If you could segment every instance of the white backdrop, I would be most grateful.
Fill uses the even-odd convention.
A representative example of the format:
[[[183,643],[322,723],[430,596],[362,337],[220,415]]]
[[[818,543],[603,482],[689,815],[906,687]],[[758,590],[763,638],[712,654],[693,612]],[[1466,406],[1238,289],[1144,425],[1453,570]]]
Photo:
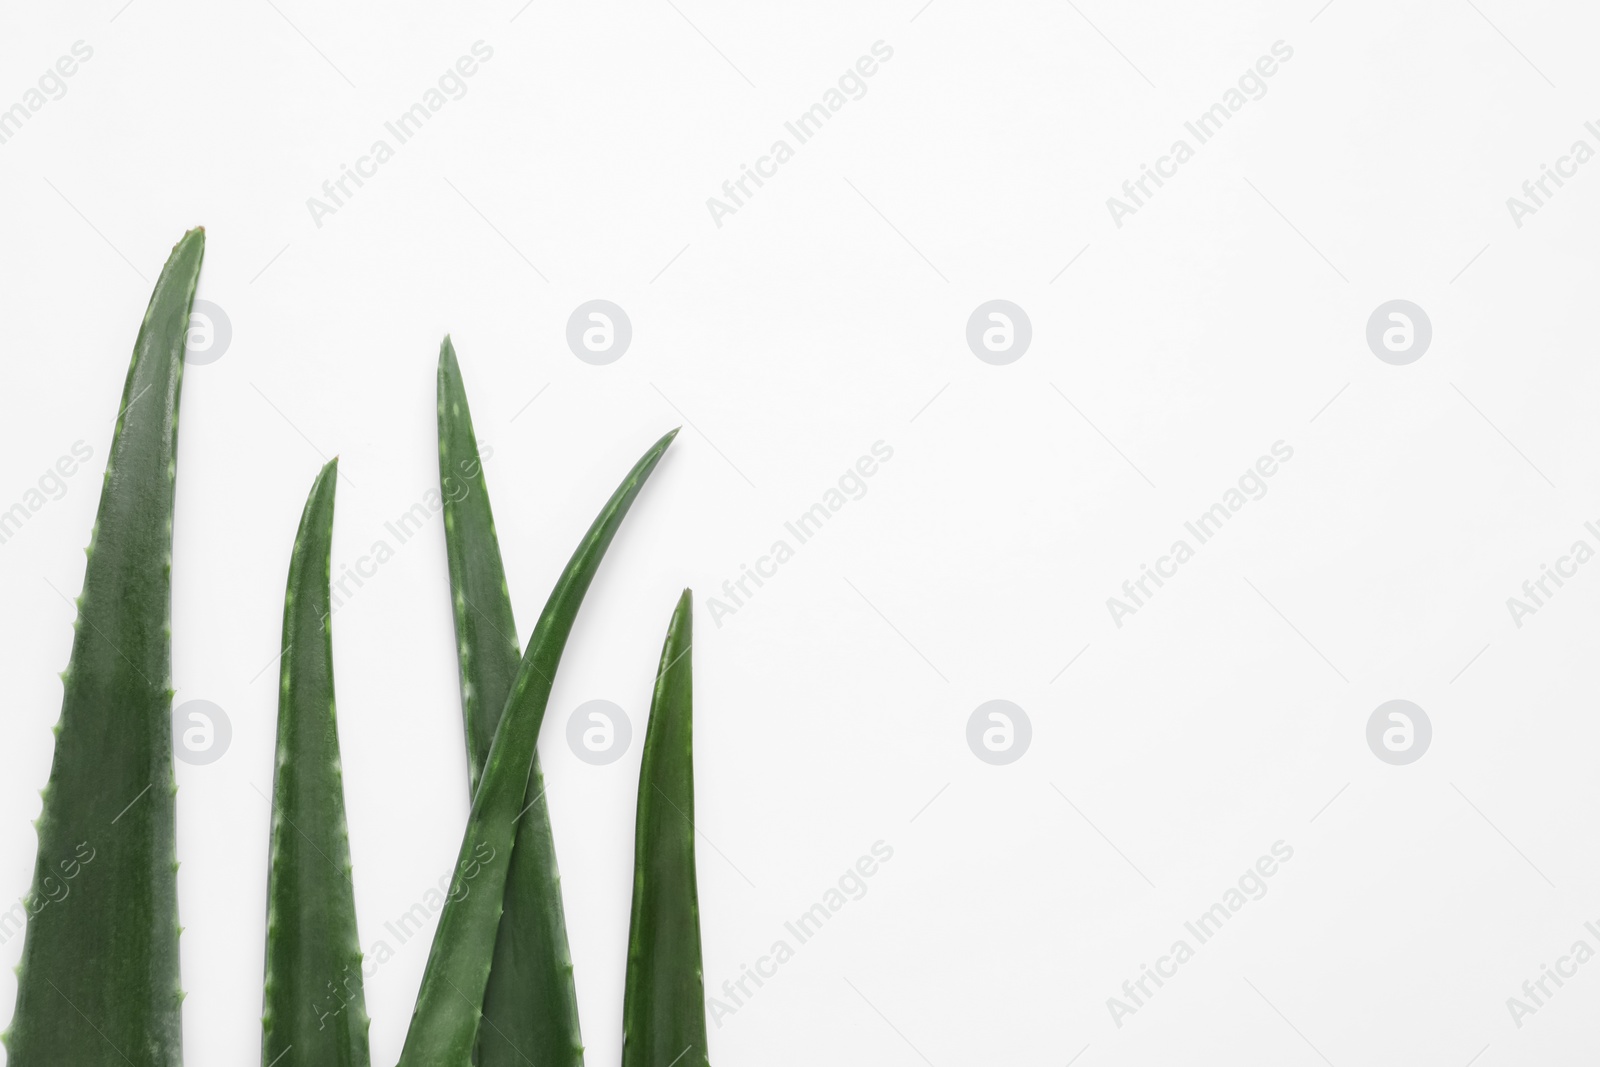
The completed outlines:
[[[556,685],[542,741],[590,1064],[618,1061],[637,762],[655,661],[676,592],[695,589],[699,867],[713,1061],[722,1064],[1575,1064],[1592,1060],[1600,968],[1571,958],[1576,941],[1600,950],[1595,626],[1600,569],[1568,558],[1576,541],[1600,549],[1593,311],[1599,168],[1593,14],[1581,5],[1469,0],[1405,3],[817,3],[776,9],[701,0],[319,6],[296,0],[100,0],[8,10],[0,45],[0,183],[7,346],[0,508],[23,507],[0,549],[6,724],[0,751],[0,899],[25,893],[83,559],[120,385],[152,279],[186,227],[206,225],[205,322],[184,387],[174,578],[176,699],[222,707],[232,739],[213,762],[178,764],[185,1041],[192,1064],[246,1064],[257,1059],[276,652],[289,547],[305,492],[324,456],[341,455],[334,572],[387,541],[394,551],[336,615],[338,701],[362,943],[394,952],[366,985],[375,1063],[397,1058],[432,929],[402,942],[389,930],[449,868],[466,815],[465,771],[441,523],[399,544],[387,527],[437,485],[433,371],[440,337],[452,332],[468,382],[522,637],[591,515],[650,440],[685,425],[591,590]],[[634,742],[613,764],[586,764],[566,744],[567,719],[590,699],[624,708]],[[606,366],[579,360],[566,343],[568,317],[597,298],[626,311],[632,342]],[[1009,351],[969,347],[968,318],[991,299],[1011,302]],[[1417,705],[1404,729],[1369,747],[1368,720],[1391,699]],[[1404,352],[1368,346],[1368,319],[1396,299],[1420,308],[1378,324]],[[993,764],[1005,723],[971,717],[988,700],[1011,701],[1009,763]],[[804,944],[784,927],[818,902],[838,908]],[[820,502],[829,518],[804,544],[785,527]],[[876,842],[893,857],[829,895]],[[1187,927],[1218,903],[1228,918],[1205,942]],[[75,447],[91,456],[70,479],[46,473]],[[10,966],[0,972],[0,1020],[15,998]],[[729,599],[746,565],[769,576]],[[1220,531],[1188,530],[1214,504]]]

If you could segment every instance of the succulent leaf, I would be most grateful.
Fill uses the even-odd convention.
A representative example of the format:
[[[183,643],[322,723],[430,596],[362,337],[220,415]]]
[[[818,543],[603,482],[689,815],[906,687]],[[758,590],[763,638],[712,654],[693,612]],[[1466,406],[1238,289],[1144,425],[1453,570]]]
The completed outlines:
[[[504,892],[504,905],[482,1010],[490,1024],[479,1029],[478,1067],[520,1067],[530,1061],[548,1067],[581,1067],[583,1051],[557,862],[537,752],[531,764]],[[438,409],[441,486],[471,785],[475,790],[518,669],[520,651],[484,474],[463,381],[453,345],[447,336],[441,347],[438,375]]]
[[[273,787],[264,990],[262,1064],[301,1067],[368,1067],[370,1061],[361,954],[357,930],[334,695],[329,574],[338,459],[323,466],[308,495],[291,555],[283,621],[276,764]]]
[[[634,881],[623,1016],[624,1028],[622,1067],[707,1067],[708,1059],[696,871],[692,741],[692,596],[687,588],[680,597],[667,632],[654,691],[641,764],[636,812]]]
[[[139,331],[122,394],[84,576],[51,771],[37,825],[38,845],[13,1022],[6,1039],[11,1067],[126,1067],[177,1067],[182,1060],[170,671],[171,542],[179,400],[190,311],[204,252],[204,232],[197,227],[178,241],[157,280]]]
[[[514,842],[537,739],[558,664],[584,596],[624,516],[675,435],[674,430],[657,441],[633,467],[592,524],[551,593],[527,645],[473,799],[449,897],[441,913],[401,1058],[399,1067],[469,1067],[474,1052],[493,958]]]

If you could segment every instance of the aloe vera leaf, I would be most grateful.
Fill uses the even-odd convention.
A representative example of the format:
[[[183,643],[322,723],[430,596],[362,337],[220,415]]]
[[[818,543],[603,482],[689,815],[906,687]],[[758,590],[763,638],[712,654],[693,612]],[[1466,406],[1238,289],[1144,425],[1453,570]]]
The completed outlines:
[[[6,1039],[11,1067],[126,1067],[176,1067],[182,1059],[170,674],[171,543],[179,398],[189,314],[203,256],[204,232],[197,227],[179,240],[157,280],[136,341],[119,408],[80,597],[50,777],[36,825],[39,840],[13,1021]]]
[[[453,345],[448,335],[441,344],[437,376],[439,463],[446,541],[468,757],[470,791],[475,793],[506,700],[516,676],[523,651],[517,639],[514,618],[466,392]]]
[[[629,508],[675,435],[676,429],[658,440],[633,467],[594,521],[552,591],[527,645],[473,799],[450,893],[440,918],[398,1067],[468,1067],[472,1056],[497,937],[511,852],[539,730],[559,660],[583,598],[606,551]]]
[[[265,962],[262,1065],[292,1062],[297,1067],[368,1067],[368,1029],[346,823],[333,679],[329,575],[338,459],[323,466],[308,495],[291,554],[283,620],[276,763],[273,789]]]
[[[504,907],[484,1000],[484,1014],[492,1025],[479,1028],[478,1067],[521,1067],[530,1061],[543,1067],[582,1067],[582,1047],[575,989],[555,851],[539,761],[535,751],[525,791],[525,809],[517,826],[504,893]],[[438,409],[441,486],[471,785],[474,792],[519,665],[520,651],[488,494],[463,381],[453,345],[447,336],[441,346],[438,375]]]
[[[636,815],[634,880],[623,1015],[624,1033],[622,1067],[707,1067],[708,1061],[696,871],[692,742],[692,596],[686,588],[677,604],[667,632],[654,691],[641,764]]]

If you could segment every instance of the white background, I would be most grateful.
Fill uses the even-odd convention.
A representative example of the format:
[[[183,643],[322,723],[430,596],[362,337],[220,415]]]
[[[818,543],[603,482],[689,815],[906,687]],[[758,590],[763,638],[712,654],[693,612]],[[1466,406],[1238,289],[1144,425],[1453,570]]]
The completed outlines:
[[[208,227],[200,297],[226,310],[231,346],[185,376],[174,572],[174,687],[227,709],[234,739],[217,763],[177,766],[185,1040],[192,1064],[242,1064],[258,1057],[266,846],[282,594],[294,524],[319,463],[342,456],[333,568],[353,563],[436,483],[433,370],[440,336],[453,333],[472,400],[522,636],[593,511],[650,440],[687,424],[614,545],[581,615],[550,705],[542,743],[590,1064],[618,1061],[637,758],[655,661],[676,592],[695,588],[699,863],[707,993],[759,958],[878,839],[895,857],[710,1038],[716,1064],[1437,1064],[1590,1062],[1600,963],[1588,965],[1518,1029],[1505,1002],[1600,920],[1595,642],[1600,566],[1586,567],[1518,629],[1505,603],[1600,518],[1593,328],[1600,165],[1589,165],[1518,229],[1505,203],[1599,118],[1593,13],[1574,3],[1104,3],[821,3],[770,9],[707,0],[467,6],[98,0],[10,9],[0,30],[0,107],[9,107],[80,39],[94,56],[0,151],[6,353],[0,509],[17,502],[78,439],[95,458],[1,547],[0,899],[27,891],[73,608],[104,455],[149,282],[186,227]],[[441,525],[436,517],[337,614],[338,709],[362,941],[397,949],[366,987],[375,1063],[396,1059],[428,947],[385,932],[450,866],[465,819],[466,781]],[[1114,626],[1105,603],[1281,439],[1294,457],[1139,613]],[[1105,203],[1281,39],[1294,57],[1141,211],[1114,226]],[[705,202],[881,39],[894,56],[742,209],[716,226]],[[1112,997],[1280,839],[1294,858],[1136,1014],[1113,1024]],[[708,600],[882,439],[894,458],[737,613],[714,623]],[[494,58],[319,228],[306,205],[480,39]],[[580,763],[562,736],[573,708],[612,699],[632,716],[636,744],[610,767]],[[626,308],[635,339],[618,363],[587,366],[565,347],[568,314],[594,297]],[[1422,305],[1435,333],[1422,360],[1390,367],[1366,347],[1367,316],[1396,297]],[[1410,767],[1381,763],[1364,739],[1376,705],[1415,700],[1433,720],[1432,748]],[[1028,311],[1033,345],[1009,367],[984,364],[965,345],[967,316],[994,297]],[[964,739],[971,711],[997,697],[1027,710],[1032,747],[1009,767],[981,763]],[[1,945],[0,1019],[13,1002],[18,936]]]

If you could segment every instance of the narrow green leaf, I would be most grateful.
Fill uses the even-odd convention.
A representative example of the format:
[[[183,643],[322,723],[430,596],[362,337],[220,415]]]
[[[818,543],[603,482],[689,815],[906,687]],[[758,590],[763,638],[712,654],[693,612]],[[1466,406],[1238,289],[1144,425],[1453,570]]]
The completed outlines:
[[[441,344],[437,376],[437,400],[441,491],[467,744],[470,790],[474,794],[507,698],[511,691],[522,656],[468,401],[452,341],[447,336]]]
[[[334,694],[329,576],[338,459],[324,466],[313,484],[301,518],[290,561],[283,622],[276,765],[273,790],[264,993],[262,1065],[292,1063],[297,1067],[368,1067],[368,1029],[346,823]]]
[[[473,800],[449,899],[442,911],[400,1061],[400,1067],[468,1067],[472,1056],[497,936],[512,847],[540,727],[559,660],[586,591],[625,514],[677,432],[666,434],[637,462],[594,521],[552,591],[522,659]]]
[[[582,1067],[582,1045],[559,876],[539,760],[534,753],[504,891],[504,907],[484,1000],[485,1025],[479,1029],[478,1067]],[[474,792],[518,669],[520,652],[487,490],[463,381],[452,343],[447,336],[441,347],[438,375],[438,407],[441,485],[471,783]]]
[[[7,1039],[10,1067],[175,1067],[182,1062],[170,673],[170,568],[179,396],[190,309],[203,256],[205,234],[197,227],[178,241],[158,279],[140,329],[122,395],[84,578],[50,777],[36,826],[39,840],[14,1017]]]
[[[676,607],[665,640],[646,733],[638,788],[634,881],[624,1005],[623,1067],[708,1067],[695,850],[692,732],[692,596],[685,588]]]

